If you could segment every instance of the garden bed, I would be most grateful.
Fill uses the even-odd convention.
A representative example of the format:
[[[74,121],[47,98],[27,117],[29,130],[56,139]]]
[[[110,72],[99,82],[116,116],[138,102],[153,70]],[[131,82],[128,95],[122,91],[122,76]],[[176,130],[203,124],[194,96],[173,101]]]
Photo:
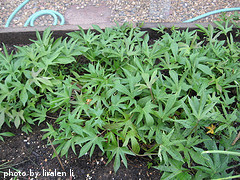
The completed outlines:
[[[28,27],[6,28],[0,28],[0,39],[3,43],[11,45],[22,44],[29,44],[31,41],[28,39],[36,39],[36,30],[41,33],[48,27],[44,27],[38,26],[40,27]],[[54,32],[52,36],[55,38],[63,37],[63,38],[67,37],[67,33],[71,32],[76,31],[79,29],[77,25],[59,25],[55,26],[51,26],[51,30]],[[153,28],[157,28],[159,24],[157,23],[145,23],[143,24],[139,23],[133,24],[134,27],[140,27],[144,30],[149,31],[151,39],[152,38],[156,38],[160,35],[150,29]],[[162,23],[160,24],[170,30],[172,26],[176,26],[182,30],[187,29],[192,30],[196,29],[195,23]],[[89,29],[95,30],[92,28],[91,24],[81,24],[78,26],[81,26],[85,31]],[[110,25],[108,24],[101,23],[99,24],[98,22],[98,26],[103,29],[104,29]],[[203,27],[207,28],[208,24],[210,24],[214,27],[216,27],[217,26],[213,23],[200,23]],[[116,25],[111,23],[112,27]],[[236,29],[233,29],[233,32],[236,32]]]
[[[17,176],[21,180],[27,180],[31,178],[37,179],[35,177],[39,172],[38,180],[71,180],[70,171],[75,176],[71,179],[97,179],[101,180],[112,179],[159,179],[161,173],[157,170],[149,166],[154,162],[150,159],[145,157],[128,157],[128,170],[123,165],[116,174],[113,169],[113,162],[107,165],[106,166],[107,157],[101,155],[101,152],[98,148],[91,158],[87,155],[80,158],[70,150],[67,158],[63,157],[61,159],[64,169],[61,166],[57,158],[51,158],[54,152],[51,146],[48,146],[47,140],[41,140],[44,133],[40,130],[47,128],[45,123],[38,126],[33,126],[33,133],[27,134],[14,128],[2,127],[2,132],[10,131],[16,135],[12,137],[5,138],[5,142],[0,142],[0,147],[1,155],[0,153],[1,164],[8,162],[4,168],[0,165],[0,171],[7,173],[5,179],[9,180],[11,176],[9,173],[17,173],[17,169],[21,176]],[[56,172],[62,173],[60,172],[66,172],[66,176],[63,174],[58,175],[46,173]],[[30,171],[35,173],[30,176],[24,176],[24,173],[30,174]],[[54,123],[50,118],[45,121]],[[1,174],[0,177],[3,178],[4,174]]]
[[[46,30],[40,36],[39,32],[32,45],[17,47],[18,51],[12,56],[7,54],[7,50],[13,50],[12,46],[2,47],[5,55],[1,55],[1,90],[0,94],[1,132],[12,132],[17,136],[11,137],[10,133],[0,134],[5,141],[0,144],[2,164],[0,170],[6,173],[6,169],[16,173],[12,167],[23,173],[37,172],[47,175],[55,175],[53,179],[66,179],[56,175],[66,176],[72,180],[71,172],[75,174],[76,179],[160,179],[192,179],[201,177],[206,179],[233,176],[239,176],[239,142],[236,138],[239,131],[239,100],[240,96],[239,87],[240,68],[239,63],[239,43],[233,40],[238,38],[238,30],[233,28],[225,21],[226,26],[220,22],[215,25],[217,27],[197,25],[197,29],[179,31],[176,27],[167,28],[160,26],[151,30],[145,31],[125,25],[103,30],[98,26],[93,26],[94,31],[80,29],[78,32],[70,32],[68,40],[52,38],[50,30]],[[56,150],[57,157],[50,159]],[[214,150],[213,154],[208,154],[207,150]],[[46,176],[41,178],[50,179]],[[228,155],[214,153],[224,153]]]

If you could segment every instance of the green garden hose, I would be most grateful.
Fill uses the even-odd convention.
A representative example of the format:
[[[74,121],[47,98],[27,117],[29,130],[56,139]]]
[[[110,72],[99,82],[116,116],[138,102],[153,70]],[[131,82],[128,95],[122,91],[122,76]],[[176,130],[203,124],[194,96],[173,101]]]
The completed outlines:
[[[237,8],[231,8],[221,9],[209,12],[204,14],[188,20],[184,21],[184,23],[196,21],[196,20],[209,16],[214,14],[223,12],[236,11],[240,11],[240,7],[235,7]]]
[[[34,26],[34,22],[39,16],[48,15],[52,15],[54,19],[54,21],[53,25],[57,25],[58,19],[57,15],[58,16],[59,16],[61,20],[60,23],[60,25],[64,25],[65,21],[64,17],[60,13],[53,10],[43,10],[39,11],[30,16],[29,18],[24,25],[24,27],[28,26],[30,22],[30,26]],[[25,6],[30,0],[26,0],[21,4],[19,5],[9,17],[5,26],[5,27],[9,27],[10,23],[11,22],[13,18],[19,10]]]

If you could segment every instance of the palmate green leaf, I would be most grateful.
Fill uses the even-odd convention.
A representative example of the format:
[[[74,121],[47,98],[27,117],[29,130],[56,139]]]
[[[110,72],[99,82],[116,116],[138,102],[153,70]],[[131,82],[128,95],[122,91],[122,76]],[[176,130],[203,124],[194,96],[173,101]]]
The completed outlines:
[[[173,159],[171,159],[169,160],[170,164],[168,165],[164,165],[154,166],[154,168],[155,168],[163,172],[164,172],[162,176],[161,175],[161,179],[166,180],[178,179],[182,179],[183,176],[183,179],[191,179],[191,176],[186,173],[187,169],[182,167],[183,166],[183,162],[177,161]]]
[[[67,38],[65,38],[62,43],[61,47],[62,47],[61,51],[63,54],[62,56],[62,54],[58,57],[69,57],[71,60],[73,55],[74,56],[73,52],[76,48],[78,46],[79,48],[78,50],[80,51],[74,55],[82,55],[81,50],[83,50],[86,48],[82,46],[79,46],[77,44],[77,40],[72,39],[72,38],[67,41]],[[58,61],[61,65],[61,61],[58,60],[58,58],[55,60]],[[87,51],[87,47],[86,49],[85,53]],[[62,63],[64,64],[67,62]]]
[[[87,153],[91,147],[90,154],[90,158],[92,155],[96,145],[98,145],[98,146],[102,151],[103,153],[104,151],[102,144],[104,141],[105,143],[105,139],[101,137],[98,137],[96,134],[96,136],[89,138],[91,137],[87,138],[83,138],[82,142],[83,141],[88,141],[81,149],[79,154],[79,158],[80,157]],[[78,141],[77,143],[79,143]]]
[[[150,74],[149,73],[143,72],[141,73],[142,77],[143,78],[145,82],[147,87],[150,89],[152,88],[152,86],[156,81],[158,79],[157,74],[157,70],[155,70],[152,74],[150,79]]]
[[[142,92],[137,92],[135,88],[136,85],[140,82],[142,78],[140,74],[140,73],[137,72],[136,74],[136,68],[130,65],[128,67],[129,69],[128,70],[124,68],[122,68],[127,78],[126,83],[128,83],[129,84],[130,92],[134,94],[134,96],[138,95]],[[130,67],[131,69],[133,71],[130,71]]]
[[[98,127],[102,129],[102,127],[107,123],[105,122],[106,120],[103,116],[104,109],[98,108],[99,107],[91,109],[90,108],[90,112],[92,116],[90,120],[92,122],[92,126],[94,127]]]
[[[213,172],[211,171],[213,170],[208,167],[202,166],[195,166],[191,168],[198,170],[199,171],[201,171],[208,174],[208,178],[210,173],[211,175]]]
[[[126,61],[127,56],[125,54],[125,49],[122,47],[118,48],[118,47],[115,49],[108,48],[110,49],[105,48],[101,50],[104,54],[105,56],[105,53],[107,57],[110,58],[120,58],[120,60],[122,63],[125,59]],[[112,62],[110,61],[105,62],[110,66],[112,65]],[[118,62],[120,61],[115,61]]]
[[[107,108],[111,107],[110,106],[107,101],[106,99],[106,95],[104,91],[103,93],[100,94],[102,95],[95,95],[92,97],[92,101],[88,104],[91,105],[96,103],[96,106],[100,106],[99,107],[101,106],[104,107],[105,106]]]
[[[46,123],[48,127],[47,129],[43,129],[40,131],[47,132],[47,133],[42,136],[42,140],[43,140],[49,137],[51,140],[52,137],[56,138],[58,134],[58,132],[54,129],[52,125],[47,122]]]
[[[223,114],[220,113],[220,110],[217,109],[217,118],[215,120],[219,122],[221,122],[217,128],[216,127],[215,133],[220,132],[221,132],[225,129],[229,130],[228,131],[229,137],[231,137],[233,132],[237,133],[237,129],[234,128],[233,125],[234,122],[239,122],[237,115],[238,110],[236,109],[232,112],[231,113],[227,112],[227,110],[223,104],[222,103],[222,107],[221,111],[223,111]],[[225,124],[222,124],[223,123]]]
[[[43,33],[42,38],[39,32],[37,30],[36,33],[37,40],[36,41],[34,40],[30,40],[36,43],[42,44],[44,46],[50,45],[49,44],[51,40],[52,33],[50,27],[48,27]]]
[[[38,75],[42,72],[43,68],[40,68],[35,72],[34,68],[32,68],[31,75],[33,77],[33,79],[37,78]],[[25,72],[24,72],[25,73]],[[26,74],[25,75],[26,75]],[[27,77],[28,77],[28,76]]]
[[[188,97],[188,99],[190,106],[192,110],[193,115],[199,120],[205,119],[210,117],[211,116],[215,114],[216,113],[210,111],[214,109],[213,108],[217,102],[215,102],[207,103],[207,95],[208,94],[204,93],[203,94],[200,99],[199,99],[195,96],[191,98]]]
[[[34,111],[30,114],[30,115],[35,118],[34,121],[39,121],[38,124],[39,126],[44,120],[45,122],[45,120],[47,116],[48,109],[46,108],[42,105],[40,106],[39,106],[36,108],[31,109]]]
[[[42,73],[43,68],[39,68],[39,69],[36,73],[32,67],[32,69],[31,76],[33,77],[29,78],[28,79],[26,87],[32,94],[36,93],[30,86],[32,83],[33,81],[38,87],[39,85],[39,87],[44,89],[43,86],[43,84],[47,86],[44,86],[49,89],[48,87],[50,86],[54,86],[53,85],[50,79],[52,79],[52,77],[44,77],[42,76],[38,77],[39,74],[40,76],[41,71]]]
[[[23,114],[24,112],[24,110],[22,110],[18,112],[15,110],[14,111],[13,109],[12,114],[14,117],[14,123],[16,128],[18,128],[21,123],[21,120],[25,122],[26,121]]]
[[[79,154],[79,158],[87,153],[91,147],[95,148],[93,142],[90,141],[90,139],[85,140],[90,142],[87,142],[81,149]],[[77,143],[79,143],[78,141]]]
[[[187,140],[183,139],[175,139],[175,137],[174,137],[177,132],[175,132],[175,129],[172,129],[170,133],[166,134],[165,132],[161,132],[157,131],[156,134],[156,140],[159,145],[158,154],[159,159],[160,157],[160,161],[164,161],[165,164],[169,164],[170,158],[171,160],[170,156],[174,159],[178,161],[184,162],[182,155],[180,153],[182,145],[183,143],[184,145]],[[176,147],[178,146],[179,148]]]
[[[160,104],[159,102],[158,111],[154,112],[154,115],[164,121],[167,120],[169,120],[169,116],[173,115],[182,105],[182,104],[177,101],[178,95],[179,97],[178,93],[176,94],[170,95],[165,104],[165,108],[163,110],[163,106],[164,106],[161,102]]]
[[[83,130],[86,134],[85,138],[84,136],[75,143],[78,144],[82,147],[80,151],[79,156],[80,157],[87,153],[90,150],[90,157],[91,157],[94,151],[96,145],[98,145],[98,146],[102,151],[103,152],[105,151],[103,147],[103,142],[104,144],[105,140],[104,138],[99,136],[98,132],[96,132],[92,127],[91,129],[90,125],[86,124],[86,126]],[[84,144],[83,146],[81,145]],[[91,151],[90,149],[91,148]]]
[[[123,114],[123,110],[127,108],[127,104],[123,102],[125,102],[130,99],[127,97],[121,97],[119,93],[115,95],[112,95],[111,98],[111,103],[113,103],[109,106],[109,110],[112,112],[112,116],[114,115],[115,111],[119,112],[119,113]]]
[[[181,170],[177,170],[172,173],[166,173],[165,171],[161,179],[164,180],[170,180],[174,178],[177,178],[180,173],[181,175],[182,171]]]
[[[225,106],[228,107],[228,105],[230,105],[234,103],[235,101],[236,96],[234,96],[231,98],[229,98],[229,96],[227,92],[224,92],[224,94],[220,94],[220,95],[223,100]]]
[[[230,156],[222,155],[217,152],[218,150],[218,149],[217,145],[215,141],[211,139],[208,139],[210,140],[204,142],[206,149],[208,149],[208,151],[204,151],[201,149],[196,147],[192,147],[199,153],[201,153],[201,155],[204,159],[206,163],[206,165],[204,166],[196,166],[192,167],[192,168],[200,170],[209,174],[212,178],[216,178],[224,176],[226,177],[230,174],[226,173],[226,170],[231,168],[228,164],[230,160]],[[211,155],[209,155],[207,154],[210,149],[210,152],[216,152]],[[219,149],[223,149],[223,148],[220,143],[219,145]],[[208,136],[204,135],[204,138]],[[221,151],[219,152],[223,152],[225,151]],[[212,150],[214,151],[211,151]]]
[[[162,56],[163,56],[164,53],[168,51],[169,48],[165,46],[165,44],[159,41],[155,41],[155,42],[152,47],[150,53],[150,58],[152,59],[156,59]]]
[[[91,117],[90,116],[89,112],[90,104],[88,104],[87,105],[86,100],[83,94],[79,94],[76,92],[75,91],[76,96],[76,100],[74,101],[70,101],[70,102],[73,106],[74,110],[73,108],[73,114],[76,114],[78,119],[79,118],[80,118],[81,115],[83,115],[83,111],[87,116]],[[89,102],[92,103],[92,102],[93,101]]]
[[[68,87],[68,85],[63,84],[61,90],[58,90],[58,91],[54,93],[57,97],[54,98],[50,100],[49,105],[50,103],[51,108],[60,108],[62,106],[69,106],[70,104],[70,99],[72,92],[72,88],[73,90],[74,86],[70,87]]]
[[[130,114],[133,114],[134,112],[138,112],[139,114],[137,118],[137,120],[136,124],[139,124],[143,119],[143,114],[145,117],[146,124],[149,126],[152,126],[154,124],[154,120],[152,115],[150,114],[156,114],[156,113],[153,109],[157,107],[158,106],[154,104],[150,101],[148,101],[144,107],[145,108],[143,108],[138,105],[136,107]]]
[[[59,47],[56,51],[52,52],[50,52],[51,50],[49,49],[49,53],[45,56],[42,57],[40,62],[44,64],[45,66],[42,68],[46,71],[49,66],[49,65],[53,65],[57,63],[55,62],[54,62],[58,57],[60,55],[61,51],[63,48],[64,47]]]
[[[122,159],[123,162],[126,168],[127,168],[127,161],[125,156],[126,154],[135,156],[136,155],[132,152],[125,146],[119,147],[121,146],[115,146],[111,145],[108,149],[107,147],[107,151],[110,151],[111,153],[111,154],[107,163],[108,164],[113,158],[115,155],[114,166],[114,170],[116,173],[119,168],[120,166],[120,160]]]

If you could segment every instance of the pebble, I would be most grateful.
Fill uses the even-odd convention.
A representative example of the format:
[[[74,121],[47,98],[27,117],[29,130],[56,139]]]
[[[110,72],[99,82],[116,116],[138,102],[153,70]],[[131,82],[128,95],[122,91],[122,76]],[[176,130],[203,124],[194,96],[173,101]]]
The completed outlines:
[[[14,19],[9,26],[15,27],[20,26],[22,27],[30,15],[40,10],[50,9],[58,11],[64,15],[65,11],[72,6],[75,5],[77,9],[84,9],[86,6],[93,5],[97,7],[104,4],[111,8],[111,12],[112,16],[111,21],[115,21],[124,22],[124,21],[137,22],[145,21],[152,22],[181,22],[185,20],[189,19],[189,17],[195,17],[200,15],[211,11],[228,7],[228,8],[235,7],[240,7],[240,0],[201,0],[197,1],[187,0],[176,0],[172,1],[168,0],[132,0],[128,1],[124,0],[68,0],[59,1],[55,0],[43,1],[38,0],[36,1],[30,1],[26,4],[24,8],[17,13]],[[11,14],[24,0],[9,0],[1,7],[0,16],[0,28],[5,26],[5,23]],[[42,26],[50,24],[49,16],[44,16],[40,20],[36,21],[35,25]],[[203,19],[202,19],[195,22],[207,22],[215,20],[218,15],[213,15]]]

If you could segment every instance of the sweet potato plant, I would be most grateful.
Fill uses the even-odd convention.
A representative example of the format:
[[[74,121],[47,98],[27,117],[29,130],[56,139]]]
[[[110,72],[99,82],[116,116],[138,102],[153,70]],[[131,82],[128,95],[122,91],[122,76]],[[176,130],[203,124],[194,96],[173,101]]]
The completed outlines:
[[[103,30],[94,24],[94,31],[89,29],[86,33],[80,26],[79,31],[68,33],[69,39],[53,39],[50,29],[46,29],[42,36],[37,32],[37,40],[33,40],[31,45],[19,47],[17,53],[9,53],[4,47],[4,53],[0,53],[0,128],[4,125],[19,127],[25,132],[31,133],[33,124],[47,123],[48,128],[43,130],[45,134],[42,139],[50,138],[56,146],[57,153],[61,156],[67,155],[70,149],[80,157],[87,153],[91,156],[98,147],[108,158],[108,162],[114,160],[114,170],[117,171],[120,166],[121,162],[127,167],[126,155],[133,156],[148,156],[154,159],[153,167],[159,169],[162,173],[161,179],[217,179],[231,176],[238,177],[232,170],[236,166],[234,162],[239,162],[239,142],[236,138],[239,132],[240,114],[240,43],[234,41],[238,34],[233,32],[233,28],[236,23],[230,24],[234,19],[225,18],[223,22],[216,22],[217,29],[209,25],[207,29],[198,24],[195,31],[171,29],[171,33],[167,32],[164,27],[154,28],[155,33],[159,33],[159,39],[152,41],[148,33],[138,28],[134,28],[127,24]],[[218,154],[219,150],[228,154]],[[11,134],[2,132],[2,136]],[[205,151],[216,152],[210,154]]]

